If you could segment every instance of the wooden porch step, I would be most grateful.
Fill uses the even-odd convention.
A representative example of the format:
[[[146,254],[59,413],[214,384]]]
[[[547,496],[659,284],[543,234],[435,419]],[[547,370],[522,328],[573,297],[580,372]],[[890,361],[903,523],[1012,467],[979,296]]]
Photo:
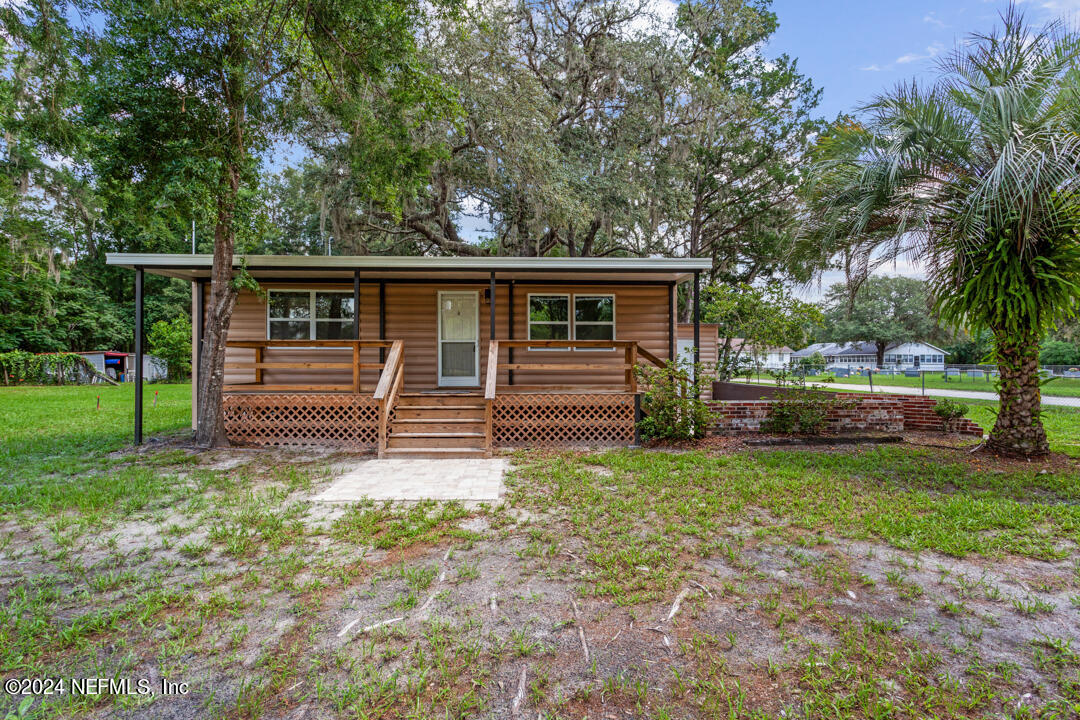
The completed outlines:
[[[444,407],[448,406],[465,407],[484,407],[484,398],[478,394],[455,394],[403,394],[398,399],[397,407],[413,407],[417,406],[428,407]]]
[[[463,432],[482,432],[484,428],[484,419],[462,418],[423,418],[421,419],[413,419],[395,420],[391,425],[391,434],[412,433],[446,433],[453,434]]]
[[[402,433],[398,434],[390,434],[387,439],[387,449],[394,449],[451,449],[455,448],[466,449],[484,449],[486,445],[486,439],[484,433]]]
[[[485,408],[482,403],[474,405],[469,404],[451,405],[403,405],[399,403],[395,407],[395,412],[408,411],[423,411],[427,413],[442,413],[454,411],[478,411],[483,412]]]

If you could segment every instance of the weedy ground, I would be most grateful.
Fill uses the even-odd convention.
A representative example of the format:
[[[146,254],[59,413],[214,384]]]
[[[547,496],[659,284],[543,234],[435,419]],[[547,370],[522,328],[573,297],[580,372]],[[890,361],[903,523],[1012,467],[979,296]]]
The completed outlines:
[[[27,716],[150,718],[771,718],[1074,717],[1080,710],[1080,473],[1071,464],[990,466],[961,449],[902,446],[868,449],[516,453],[504,502],[492,506],[445,503],[326,505],[312,500],[354,456],[238,450],[198,453],[179,447],[119,453],[104,439],[76,455],[24,445],[25,467],[14,461],[0,491],[0,669],[4,678],[46,677],[164,678],[190,684],[186,695],[37,695]],[[20,698],[2,695],[0,712],[17,711]]]

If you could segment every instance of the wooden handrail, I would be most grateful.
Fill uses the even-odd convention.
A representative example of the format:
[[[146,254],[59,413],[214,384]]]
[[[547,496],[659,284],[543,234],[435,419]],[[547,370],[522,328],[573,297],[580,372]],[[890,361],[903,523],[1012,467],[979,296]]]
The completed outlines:
[[[499,366],[498,359],[500,343],[507,341],[493,340],[489,344],[489,349],[486,373],[485,390],[484,396],[486,400],[490,400],[494,399],[496,391],[497,377]]]
[[[404,375],[403,348],[404,344],[402,340],[394,340],[379,379],[373,398],[378,403],[379,411],[378,440],[378,457],[383,457],[386,453],[388,441],[388,422],[402,388]]]
[[[637,354],[659,368],[665,368],[665,361],[638,345],[637,350]]]
[[[381,374],[373,397],[377,400],[384,399],[390,391],[394,381],[394,376],[400,364],[403,351],[403,340],[394,340],[390,346],[390,351],[388,355]]]
[[[485,455],[491,458],[493,445],[493,409],[496,392],[498,371],[500,366],[498,362],[500,341],[492,338],[489,343],[488,361],[487,361],[484,396],[485,404]]]

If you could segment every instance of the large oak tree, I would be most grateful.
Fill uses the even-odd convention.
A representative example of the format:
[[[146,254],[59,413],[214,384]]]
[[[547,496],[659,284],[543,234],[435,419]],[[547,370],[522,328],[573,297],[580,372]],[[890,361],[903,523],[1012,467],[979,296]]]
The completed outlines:
[[[453,105],[418,60],[414,38],[427,13],[440,6],[414,0],[303,0],[279,3],[250,0],[181,0],[169,3],[80,0],[74,5],[91,22],[79,28],[86,67],[78,112],[89,133],[86,151],[111,214],[127,218],[134,227],[163,206],[177,207],[213,228],[213,259],[199,389],[197,445],[208,446],[226,443],[221,408],[226,333],[244,273],[234,273],[233,252],[254,246],[263,209],[259,200],[260,173],[275,143],[298,138],[312,115],[320,113],[336,118],[342,154],[364,180],[366,192],[392,210],[425,172],[438,152],[438,143],[417,144],[413,129]]]

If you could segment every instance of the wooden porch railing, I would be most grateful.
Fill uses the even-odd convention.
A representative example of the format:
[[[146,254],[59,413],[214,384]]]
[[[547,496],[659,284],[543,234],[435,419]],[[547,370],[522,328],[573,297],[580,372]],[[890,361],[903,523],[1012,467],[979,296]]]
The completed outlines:
[[[493,407],[498,388],[497,381],[499,370],[570,372],[568,371],[623,371],[623,384],[614,386],[632,394],[639,392],[635,368],[640,361],[644,360],[660,368],[665,367],[665,361],[641,347],[636,341],[582,340],[494,340],[489,343],[489,349],[484,388],[486,440],[486,450],[489,455],[492,449],[493,429]],[[550,360],[538,363],[499,363],[499,351],[501,347],[514,348],[544,348],[556,350],[571,348],[623,350],[622,362],[558,362]],[[536,389],[552,392],[596,389],[583,386],[545,386]],[[515,391],[533,389],[525,386],[514,386]]]
[[[369,348],[385,348],[392,347],[393,342],[385,340],[360,340],[339,339],[335,340],[260,340],[227,342],[227,347],[254,350],[254,362],[234,361],[225,363],[225,370],[254,370],[254,383],[228,384],[223,389],[227,392],[257,390],[269,392],[347,392],[358,393],[362,391],[360,381],[362,370],[384,370],[384,362],[366,363],[361,362],[361,350]],[[263,384],[263,373],[267,370],[293,370],[297,369],[328,370],[351,370],[352,382],[348,385],[335,385]],[[294,361],[269,361],[265,359],[265,351],[269,349],[328,349],[352,349],[352,362]]]
[[[485,395],[489,386],[494,393],[494,384],[497,380],[490,370],[543,371],[567,372],[572,371],[594,371],[603,372],[622,371],[624,380],[622,384],[626,392],[637,393],[637,380],[634,369],[641,360],[645,360],[659,367],[664,367],[664,360],[643,348],[635,341],[611,340],[494,340],[489,345],[488,373],[486,378]],[[602,350],[609,349],[621,350],[623,354],[622,362],[574,361],[562,362],[549,359],[544,362],[534,363],[515,362],[511,363],[498,363],[498,350],[504,348],[526,348],[559,350],[572,349]],[[539,389],[557,391],[578,390],[581,386],[554,386],[546,385]],[[527,388],[518,386],[519,390]]]
[[[404,378],[403,340],[394,340],[392,344],[373,396],[379,407],[378,452],[380,458],[385,455],[387,447],[387,435],[389,418],[393,411],[402,387]]]

